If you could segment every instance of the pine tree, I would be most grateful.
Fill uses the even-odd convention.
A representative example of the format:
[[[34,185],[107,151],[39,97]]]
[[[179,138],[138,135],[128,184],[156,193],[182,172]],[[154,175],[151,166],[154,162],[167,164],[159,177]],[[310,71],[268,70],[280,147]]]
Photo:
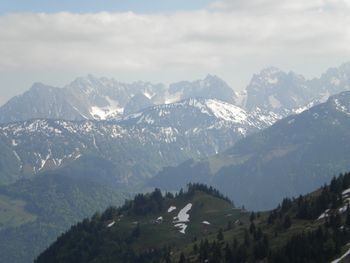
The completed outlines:
[[[249,230],[251,234],[254,234],[256,230],[256,228],[254,223],[253,221],[250,225]]]
[[[186,263],[186,259],[183,253],[181,253],[180,258],[178,262],[179,263]]]
[[[198,246],[196,242],[193,246],[193,251],[196,255],[198,251]]]
[[[349,204],[347,207],[346,220],[345,222],[346,226],[350,227],[350,209]]]
[[[217,235],[217,239],[218,241],[222,241],[224,238],[223,231],[220,227],[218,234]]]
[[[250,216],[250,222],[253,222],[255,219],[255,214],[253,211]]]
[[[132,233],[132,237],[137,238],[140,236],[140,226],[138,223],[137,226],[133,229]]]
[[[286,215],[284,219],[283,226],[286,230],[287,229],[291,227],[290,226],[292,225],[292,222],[289,216],[290,215]]]

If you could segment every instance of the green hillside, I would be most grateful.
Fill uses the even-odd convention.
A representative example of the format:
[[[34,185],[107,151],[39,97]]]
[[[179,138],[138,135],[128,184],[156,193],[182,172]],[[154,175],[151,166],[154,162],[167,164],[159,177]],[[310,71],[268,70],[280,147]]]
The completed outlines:
[[[98,210],[104,209],[113,204],[121,204],[125,197],[124,195],[107,188],[88,181],[74,180],[57,174],[53,175],[46,175],[38,176],[31,180],[26,179],[20,180],[14,184],[0,188],[0,262],[23,263],[27,263],[32,262],[34,258],[60,235],[72,225]]]
[[[103,214],[96,213],[91,219],[86,219],[74,226],[38,257],[35,263],[50,262],[54,263],[65,262],[85,263],[124,262],[312,262],[329,262],[333,259],[339,257],[349,249],[347,245],[350,239],[350,210],[347,212],[347,190],[350,186],[350,174],[344,174],[333,180],[329,186],[325,186],[313,193],[293,199],[286,198],[276,209],[264,212],[248,212],[243,209],[235,208],[231,202],[217,191],[200,184],[190,184],[187,192],[180,191],[176,196],[167,193],[164,197],[158,189],[147,195],[137,195],[133,201],[129,201],[119,208],[109,208]],[[178,224],[182,223],[188,227],[182,232]],[[327,216],[319,218],[327,210]],[[184,213],[190,218],[183,217]]]

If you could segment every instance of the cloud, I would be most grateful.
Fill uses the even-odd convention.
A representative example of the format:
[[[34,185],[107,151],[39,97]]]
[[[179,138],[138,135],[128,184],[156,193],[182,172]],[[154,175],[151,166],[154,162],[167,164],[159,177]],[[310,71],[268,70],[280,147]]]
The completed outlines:
[[[350,58],[350,8],[349,1],[333,0],[286,1],[276,0],[233,0],[231,1],[216,1],[203,10],[152,15],[136,14],[131,12],[123,13],[91,13],[87,14],[61,13],[48,14],[42,13],[19,13],[0,16],[0,72],[12,71],[41,70],[92,72],[116,72],[132,76],[139,73],[148,74],[154,79],[173,78],[183,72],[189,75],[210,72],[218,73],[234,82],[242,75],[250,75],[259,66],[273,62],[286,67],[306,64],[329,63],[330,58]]]

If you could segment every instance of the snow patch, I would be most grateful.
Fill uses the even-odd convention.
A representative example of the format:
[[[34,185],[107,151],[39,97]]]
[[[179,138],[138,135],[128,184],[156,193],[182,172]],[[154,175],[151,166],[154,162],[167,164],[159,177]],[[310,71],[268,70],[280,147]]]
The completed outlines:
[[[345,195],[346,195],[350,194],[350,188],[347,189],[342,192],[343,197]]]
[[[192,207],[192,204],[190,203],[188,204],[187,204],[184,208],[180,210],[177,216],[177,222],[189,222],[189,215],[188,213]]]
[[[154,95],[155,94],[152,95],[148,92],[147,91],[142,94],[149,99],[151,99]]]
[[[179,232],[183,234],[185,234],[185,233],[187,226],[185,223],[180,223],[173,225],[177,228],[179,228]]]
[[[170,127],[160,127],[160,132],[164,137],[165,142],[167,143],[176,142],[176,135],[178,131],[174,128]]]
[[[115,221],[112,222],[107,225],[108,229],[109,228],[113,226],[114,224],[115,226]]]
[[[180,101],[183,94],[182,92],[176,92],[178,93],[168,94],[167,95],[164,103],[167,104],[171,104],[179,101],[179,99]]]
[[[338,263],[349,255],[350,255],[350,249],[339,258],[332,261],[330,262],[333,263]]]
[[[124,110],[122,107],[120,107],[118,103],[110,98],[111,97],[106,96],[105,98],[109,105],[107,106],[102,107],[96,106],[92,106],[90,110],[90,114],[95,118],[100,120],[104,120],[116,117],[122,114]]]
[[[39,168],[38,171],[42,170],[44,167],[46,163],[49,159],[50,158],[50,154],[47,154],[46,158],[45,159],[41,159],[41,163]]]
[[[324,218],[328,217],[328,215],[329,209],[326,210],[319,216],[317,220],[320,220]]]
[[[185,234],[185,231],[187,227],[187,224],[184,223],[189,222],[189,217],[190,217],[188,213],[192,207],[192,204],[190,203],[188,203],[184,208],[180,210],[177,216],[175,217],[174,218],[175,221],[172,223],[175,223],[175,227],[180,229],[179,232]]]
[[[168,211],[168,213],[172,212],[172,211],[176,210],[176,207],[174,206],[170,206],[167,211]]]
[[[338,99],[334,99],[334,104],[335,102],[336,108],[337,110],[343,112],[348,115],[350,115],[349,109],[343,105],[339,101]]]
[[[348,207],[348,205],[344,205],[343,207],[339,208],[338,212],[339,210],[339,213],[343,213],[347,211]]]
[[[217,100],[210,99],[206,101],[206,105],[210,110],[214,116],[220,119],[227,121],[238,123],[244,123],[247,119],[247,113],[242,109],[238,107],[228,103],[222,102],[217,101]]]

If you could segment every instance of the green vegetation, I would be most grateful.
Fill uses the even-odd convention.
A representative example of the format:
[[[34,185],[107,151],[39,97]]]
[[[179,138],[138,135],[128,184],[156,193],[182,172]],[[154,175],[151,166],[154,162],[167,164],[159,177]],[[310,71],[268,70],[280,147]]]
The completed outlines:
[[[36,220],[36,215],[29,212],[25,210],[26,202],[22,200],[20,200],[12,199],[6,196],[2,195],[0,195],[0,230],[4,227],[16,227],[26,223],[32,222]]]
[[[97,213],[74,226],[38,257],[35,263],[50,262],[55,263],[66,262],[85,263],[132,262],[245,262],[328,262],[345,252],[350,238],[350,210],[346,211],[346,196],[342,192],[350,187],[350,172],[333,179],[329,186],[325,186],[313,193],[293,199],[285,198],[276,209],[266,212],[249,212],[234,207],[232,202],[211,187],[200,184],[190,184],[186,192],[182,190],[176,195],[169,193],[162,195],[158,189],[148,194],[140,194],[119,208],[111,207],[101,214]],[[185,234],[179,232],[179,228],[175,227],[178,211],[189,204],[193,204],[188,213],[190,217]],[[169,207],[176,207],[176,210],[168,212]],[[326,216],[319,218],[326,211]]]
[[[75,180],[57,174],[38,176],[32,180],[24,179],[12,185],[0,188],[0,262],[23,263],[31,262],[37,255],[72,225],[98,210],[104,209],[112,204],[121,204],[124,196],[109,189],[87,181]]]

